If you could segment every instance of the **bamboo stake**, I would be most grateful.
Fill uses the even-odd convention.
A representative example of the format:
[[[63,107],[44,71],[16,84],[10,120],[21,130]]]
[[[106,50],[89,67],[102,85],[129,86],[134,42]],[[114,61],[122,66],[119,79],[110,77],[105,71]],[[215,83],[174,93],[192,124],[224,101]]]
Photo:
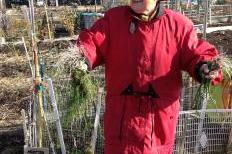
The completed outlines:
[[[22,37],[22,40],[25,51],[28,62],[31,72],[32,77],[34,77],[34,71],[31,63],[29,54],[28,53],[25,41],[24,37]]]
[[[38,55],[37,46],[35,37],[35,33],[34,10],[34,1],[32,0],[30,0],[30,5],[31,29],[31,34],[32,48],[35,71],[35,77],[34,86],[37,93],[36,92],[37,96],[36,98],[38,101],[38,110],[37,121],[38,143],[38,147],[42,147],[42,142],[43,132],[42,134],[43,126],[43,122],[44,114],[42,105],[43,101],[42,94],[42,86],[40,73],[40,69]]]
[[[37,122],[38,130],[38,147],[42,147],[42,141],[43,133],[42,135],[43,125],[43,120],[42,120],[44,117],[43,106],[42,89],[41,78],[40,73],[40,69],[38,55],[37,48],[36,50],[34,46],[34,55],[35,71],[35,81],[34,85],[37,91],[38,107],[38,116],[37,120],[38,124]]]
[[[35,130],[36,132],[35,128],[35,125],[34,124],[36,120],[36,113],[35,115],[36,110],[34,110],[35,102],[34,100],[33,104],[33,105],[32,105],[32,101],[30,101],[29,108],[28,113],[29,111],[28,123],[29,127],[28,125],[28,140],[26,146],[37,146],[36,141],[36,137],[37,139],[36,135]],[[35,76],[34,73],[35,71],[32,66],[26,45],[24,37],[22,37],[22,41],[25,51],[28,62],[30,67],[32,78],[32,84],[33,86],[34,76]],[[32,99],[35,98],[33,93]],[[33,115],[33,117],[31,113],[33,112]],[[33,106],[33,111],[32,110],[32,106]],[[34,117],[33,118],[33,119],[30,118]],[[33,132],[33,137],[32,135]]]
[[[49,21],[47,7],[47,0],[45,0],[45,5],[44,6],[46,18],[48,30],[49,38],[50,41],[52,39],[51,34],[50,24]]]

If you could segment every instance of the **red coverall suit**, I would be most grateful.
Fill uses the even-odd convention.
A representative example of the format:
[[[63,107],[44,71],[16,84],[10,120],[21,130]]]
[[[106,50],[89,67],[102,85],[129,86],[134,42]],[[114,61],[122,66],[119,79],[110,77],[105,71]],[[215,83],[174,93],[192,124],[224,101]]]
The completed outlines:
[[[146,22],[136,19],[129,6],[122,6],[110,10],[106,12],[104,17],[98,20],[90,30],[85,30],[80,33],[77,45],[84,48],[84,54],[88,62],[90,70],[99,65],[105,64],[106,89],[107,93],[106,99],[104,119],[105,154],[171,154],[175,136],[175,131],[178,117],[180,90],[182,85],[181,74],[181,70],[185,70],[196,79],[195,67],[200,61],[212,60],[217,54],[216,48],[204,41],[198,40],[192,22],[182,15],[167,9],[164,9],[160,6],[153,20]]]

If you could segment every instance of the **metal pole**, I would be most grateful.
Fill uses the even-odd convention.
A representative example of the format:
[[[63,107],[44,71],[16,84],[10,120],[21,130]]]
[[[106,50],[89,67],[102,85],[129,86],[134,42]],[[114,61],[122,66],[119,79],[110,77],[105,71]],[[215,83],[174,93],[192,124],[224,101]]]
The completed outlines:
[[[56,7],[60,6],[59,5],[58,0],[56,0]]]
[[[185,98],[185,88],[182,88],[181,93],[181,98],[180,103],[181,101],[180,111],[183,111],[184,107],[184,103],[185,99],[184,96]]]
[[[63,136],[62,129],[60,121],[59,114],[56,101],[55,98],[55,96],[53,86],[52,80],[50,79],[51,78],[47,79],[47,82],[49,86],[49,92],[52,105],[54,113],[55,113],[56,119],[56,125],[58,134],[59,142],[60,140],[61,150],[62,154],[66,154],[66,152]]]
[[[48,124],[47,119],[45,114],[44,118],[47,132],[50,143],[50,147],[52,152],[52,154],[56,154],[55,150],[54,143],[52,140],[51,133],[50,133]]]
[[[29,105],[28,114],[28,128],[29,140],[28,138],[29,142],[28,140],[28,146],[32,146],[32,142],[33,144],[32,139],[32,113],[31,115],[32,107],[32,99],[31,101],[32,96],[31,96]]]
[[[202,103],[202,107],[200,115],[200,121],[198,127],[198,131],[196,139],[195,154],[198,154],[199,153],[200,141],[201,136],[203,131],[203,127],[205,116],[205,111],[207,107],[208,101],[208,97],[209,97],[207,93],[206,93],[202,96],[200,97],[203,97],[203,101],[200,103]]]
[[[209,6],[209,0],[206,0],[206,6],[204,20],[204,25],[203,38],[206,39],[206,35],[207,25],[208,16]]]

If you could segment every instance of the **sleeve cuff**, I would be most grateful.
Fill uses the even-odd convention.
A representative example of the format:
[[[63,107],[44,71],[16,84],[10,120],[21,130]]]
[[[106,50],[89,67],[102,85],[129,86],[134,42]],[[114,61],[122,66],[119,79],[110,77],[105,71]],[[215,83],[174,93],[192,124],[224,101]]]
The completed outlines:
[[[200,69],[203,64],[207,64],[207,62],[205,61],[202,61],[198,62],[195,66],[195,74],[196,80],[200,83],[202,83],[203,78],[202,77],[202,73]]]

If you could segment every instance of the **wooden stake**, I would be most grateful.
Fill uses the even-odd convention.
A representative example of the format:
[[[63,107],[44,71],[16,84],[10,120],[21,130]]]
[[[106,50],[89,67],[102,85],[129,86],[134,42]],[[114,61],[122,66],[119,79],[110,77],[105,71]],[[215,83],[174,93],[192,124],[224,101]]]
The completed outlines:
[[[48,30],[49,38],[50,41],[52,39],[51,34],[51,32],[49,20],[47,8],[47,0],[45,0],[45,5],[44,6],[46,18]]]

